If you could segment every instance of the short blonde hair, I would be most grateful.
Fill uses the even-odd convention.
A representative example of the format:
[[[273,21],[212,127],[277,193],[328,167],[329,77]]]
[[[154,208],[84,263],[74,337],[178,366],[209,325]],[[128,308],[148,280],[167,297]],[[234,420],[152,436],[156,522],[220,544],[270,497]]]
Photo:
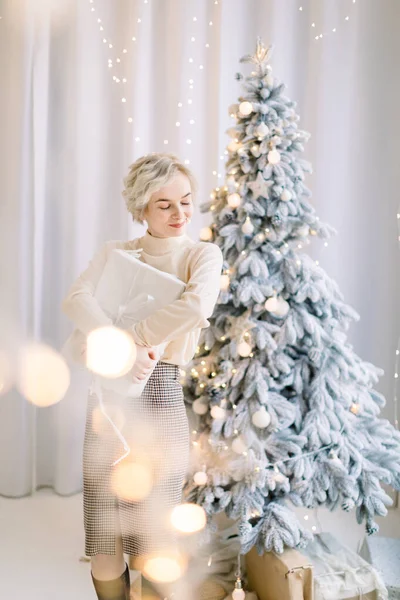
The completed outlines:
[[[168,184],[173,177],[179,172],[187,176],[190,182],[192,195],[192,201],[195,202],[198,189],[197,182],[193,174],[179,159],[176,155],[167,153],[152,153],[139,158],[130,166],[128,175],[123,180],[125,188],[122,192],[128,211],[132,214],[133,220],[142,223],[144,222],[143,214],[152,194]]]

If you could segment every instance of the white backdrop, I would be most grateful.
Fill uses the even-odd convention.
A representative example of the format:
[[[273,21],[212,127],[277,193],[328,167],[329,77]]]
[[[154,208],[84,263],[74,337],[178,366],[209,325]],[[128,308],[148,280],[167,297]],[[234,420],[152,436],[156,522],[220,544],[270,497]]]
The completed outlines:
[[[72,328],[59,309],[68,287],[104,240],[141,236],[145,228],[132,224],[121,198],[122,178],[135,158],[152,151],[172,151],[189,162],[199,180],[201,202],[218,183],[223,183],[225,148],[229,140],[224,131],[232,124],[227,108],[242,93],[235,72],[247,74],[250,67],[239,63],[239,57],[255,50],[257,34],[274,46],[273,73],[288,84],[287,94],[298,102],[300,126],[313,134],[304,154],[313,164],[314,173],[307,181],[320,217],[340,231],[326,249],[316,240],[310,252],[339,284],[347,302],[359,312],[362,321],[352,326],[349,337],[359,355],[386,370],[378,388],[389,399],[384,415],[392,419],[395,346],[399,329],[399,282],[396,221],[399,185],[400,79],[398,68],[400,3],[394,0],[146,0],[0,0],[0,232],[1,338],[30,335],[59,347]],[[49,409],[35,409],[13,390],[0,399],[0,495],[15,497],[31,494],[39,486],[53,486],[56,493],[66,495],[81,491],[81,456],[86,405],[82,381],[61,403]],[[197,240],[200,228],[209,223],[209,216],[196,213],[189,234]]]

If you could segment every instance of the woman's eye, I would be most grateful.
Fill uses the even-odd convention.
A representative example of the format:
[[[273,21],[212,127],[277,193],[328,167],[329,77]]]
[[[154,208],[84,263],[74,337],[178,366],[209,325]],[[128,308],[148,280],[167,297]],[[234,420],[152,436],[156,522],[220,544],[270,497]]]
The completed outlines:
[[[160,210],[166,210],[170,208],[169,206],[167,207],[158,207],[162,209]],[[190,203],[182,203],[182,205],[190,205]]]

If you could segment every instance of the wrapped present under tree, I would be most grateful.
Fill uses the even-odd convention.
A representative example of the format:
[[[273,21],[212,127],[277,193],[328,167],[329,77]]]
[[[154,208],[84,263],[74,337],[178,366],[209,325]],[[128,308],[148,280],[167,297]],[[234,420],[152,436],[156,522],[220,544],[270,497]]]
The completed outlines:
[[[389,600],[400,600],[400,539],[397,539],[377,536],[377,537],[365,538],[359,554],[371,564],[372,564],[381,576],[387,588]]]
[[[270,552],[259,555],[255,547],[246,555],[246,569],[249,588],[255,591],[260,600],[388,600],[388,594],[384,581],[376,569],[353,551],[341,544],[329,533],[314,535],[314,539],[301,553],[292,549],[287,549],[281,554]],[[392,598],[397,600],[398,596]]]

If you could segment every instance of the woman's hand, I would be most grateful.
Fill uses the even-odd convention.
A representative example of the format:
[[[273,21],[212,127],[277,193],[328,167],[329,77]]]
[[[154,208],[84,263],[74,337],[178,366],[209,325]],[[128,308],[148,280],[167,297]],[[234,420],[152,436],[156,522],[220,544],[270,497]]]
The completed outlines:
[[[130,372],[132,376],[132,383],[139,383],[142,381],[151,373],[159,359],[158,353],[154,347],[150,347],[142,346],[136,343],[137,356],[135,363]],[[80,348],[81,359],[86,363],[86,356],[87,346],[86,342]]]
[[[132,382],[135,383],[140,383],[151,373],[155,366],[158,360],[157,353],[153,347],[147,347],[136,344],[137,356],[134,366],[131,370]]]

